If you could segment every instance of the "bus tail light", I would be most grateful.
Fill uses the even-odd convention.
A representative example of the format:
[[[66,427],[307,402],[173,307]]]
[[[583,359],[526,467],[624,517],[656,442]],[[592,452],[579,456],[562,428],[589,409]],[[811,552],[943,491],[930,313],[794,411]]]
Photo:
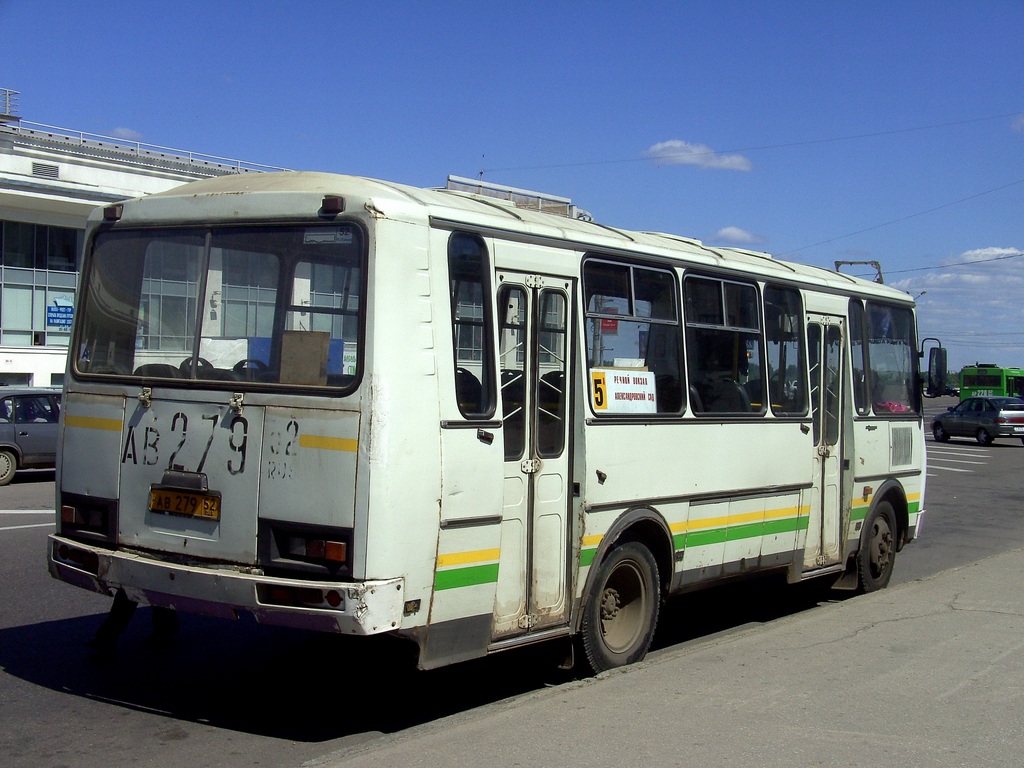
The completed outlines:
[[[257,586],[257,593],[259,601],[266,605],[297,608],[302,607],[344,609],[344,600],[341,594],[335,590],[328,590],[325,595],[323,590],[315,588],[271,584]]]
[[[323,577],[337,578],[349,575],[351,571],[350,555],[353,544],[353,532],[351,528],[326,527],[293,522],[272,521],[260,519],[259,542],[259,561],[268,571],[287,575],[303,573]]]
[[[83,550],[63,544],[58,544],[55,550],[56,559],[62,562],[70,564],[95,575],[99,573],[99,560],[96,554],[87,550]]]
[[[61,495],[61,500],[59,520],[61,534],[98,541],[111,542],[115,540],[117,521],[117,501],[65,493]]]
[[[346,542],[340,541],[332,541],[320,539],[307,539],[305,547],[306,555],[311,558],[325,560],[331,562],[340,564],[346,562],[347,552],[347,546]]]

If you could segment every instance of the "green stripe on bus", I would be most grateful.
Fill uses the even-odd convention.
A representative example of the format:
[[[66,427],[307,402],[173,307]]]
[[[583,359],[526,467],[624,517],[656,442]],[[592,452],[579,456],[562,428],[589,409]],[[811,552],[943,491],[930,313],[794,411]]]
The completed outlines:
[[[673,535],[675,550],[680,550],[690,547],[705,546],[719,544],[762,536],[770,536],[807,529],[809,522],[808,515],[778,520],[771,520],[735,526],[693,531]]]
[[[851,511],[851,520],[856,521],[864,521],[866,518],[871,505],[865,506],[853,507]],[[917,515],[920,511],[920,501],[908,501],[907,506],[908,515]]]
[[[591,548],[587,549],[582,549],[580,556],[580,567],[587,567],[592,564],[596,556],[597,548]]]
[[[489,564],[448,570],[444,571],[438,571],[435,576],[435,590],[443,590],[497,582],[498,573],[498,563]]]

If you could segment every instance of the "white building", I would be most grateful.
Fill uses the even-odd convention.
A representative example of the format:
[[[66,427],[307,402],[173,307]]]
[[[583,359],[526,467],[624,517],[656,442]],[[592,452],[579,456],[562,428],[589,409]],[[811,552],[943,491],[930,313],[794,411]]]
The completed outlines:
[[[0,88],[0,385],[59,386],[63,381],[85,224],[89,213],[99,205],[166,190],[196,179],[228,174],[280,170],[265,166],[27,122],[17,116],[17,92]]]

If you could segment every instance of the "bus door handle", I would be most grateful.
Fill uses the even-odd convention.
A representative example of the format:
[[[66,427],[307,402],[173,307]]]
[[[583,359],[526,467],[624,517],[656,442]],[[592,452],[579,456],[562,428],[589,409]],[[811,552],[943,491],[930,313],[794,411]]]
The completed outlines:
[[[477,429],[477,439],[481,442],[487,445],[491,445],[494,440],[494,434],[488,431],[481,429]]]

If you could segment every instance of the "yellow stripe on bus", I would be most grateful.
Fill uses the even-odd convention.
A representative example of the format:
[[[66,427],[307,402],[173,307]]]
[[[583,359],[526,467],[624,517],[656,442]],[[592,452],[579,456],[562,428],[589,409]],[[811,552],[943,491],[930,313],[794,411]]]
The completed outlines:
[[[65,427],[83,428],[99,430],[120,432],[122,428],[122,422],[118,419],[113,419],[94,417],[79,416],[65,413],[64,420]]]
[[[679,533],[693,531],[708,528],[718,528],[739,525],[747,523],[794,517],[798,517],[809,514],[809,505],[803,505],[772,510],[760,511],[712,518],[696,519],[670,525],[671,533]]]
[[[301,447],[349,452],[356,452],[358,448],[358,441],[354,439],[342,438],[319,435],[300,434],[299,439],[299,443]]]
[[[437,560],[437,567],[444,567],[494,561],[499,560],[500,554],[500,548],[493,548],[481,550],[438,555]]]

